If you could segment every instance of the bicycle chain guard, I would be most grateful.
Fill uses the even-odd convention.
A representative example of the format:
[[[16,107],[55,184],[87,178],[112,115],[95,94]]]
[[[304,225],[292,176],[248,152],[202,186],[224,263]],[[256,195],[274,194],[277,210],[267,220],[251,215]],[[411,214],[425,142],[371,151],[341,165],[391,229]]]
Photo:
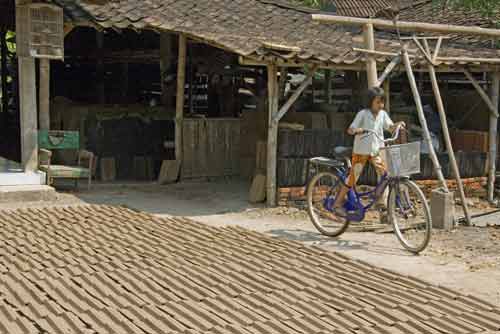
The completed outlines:
[[[344,205],[344,207],[347,213],[347,219],[352,222],[359,222],[363,221],[365,217],[365,213],[366,213],[364,208],[358,197],[356,196],[355,192],[351,189],[347,195],[348,199]]]

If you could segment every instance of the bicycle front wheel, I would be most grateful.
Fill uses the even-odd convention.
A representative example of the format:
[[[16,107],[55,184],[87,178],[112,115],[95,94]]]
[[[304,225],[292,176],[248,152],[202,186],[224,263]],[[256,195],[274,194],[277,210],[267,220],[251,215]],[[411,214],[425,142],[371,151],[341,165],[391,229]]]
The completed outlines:
[[[413,182],[409,180],[400,180],[391,186],[391,190],[388,200],[388,213],[396,235],[403,247],[413,253],[418,254],[426,248],[431,238],[432,222],[428,201],[420,188]]]
[[[308,212],[311,220],[318,231],[324,235],[334,237],[344,233],[349,224],[348,220],[339,216],[335,215],[332,211],[336,196],[341,186],[341,182],[336,175],[328,172],[325,172],[315,175],[308,185],[307,194]]]

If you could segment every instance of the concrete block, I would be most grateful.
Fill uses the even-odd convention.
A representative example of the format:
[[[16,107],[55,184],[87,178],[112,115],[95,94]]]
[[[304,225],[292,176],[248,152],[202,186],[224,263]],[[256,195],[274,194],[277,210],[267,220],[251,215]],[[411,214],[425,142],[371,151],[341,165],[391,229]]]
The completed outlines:
[[[178,179],[179,178],[180,166],[180,162],[175,160],[163,160],[160,172],[158,179],[158,183],[162,185],[171,183],[175,183]]]
[[[454,192],[445,193],[442,189],[436,189],[431,192],[431,213],[433,228],[440,229],[449,230],[453,229],[455,221],[455,209]]]
[[[0,202],[3,203],[26,202],[51,201],[57,200],[57,193],[52,187],[44,185],[21,185],[17,186],[0,186]]]

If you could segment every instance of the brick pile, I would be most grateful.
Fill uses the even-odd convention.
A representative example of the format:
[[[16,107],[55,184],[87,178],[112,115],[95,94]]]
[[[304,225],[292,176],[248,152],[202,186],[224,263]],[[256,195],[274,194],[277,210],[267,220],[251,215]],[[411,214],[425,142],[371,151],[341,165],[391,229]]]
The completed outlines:
[[[479,177],[475,178],[468,178],[462,180],[466,196],[478,197],[482,197],[486,196],[487,177]],[[416,182],[421,188],[426,196],[430,196],[431,191],[440,187],[440,182],[437,180],[420,180]],[[458,191],[457,184],[456,180],[447,180],[447,184],[450,191],[456,192]]]
[[[276,239],[239,228],[214,228],[179,218],[174,219],[160,218],[126,209],[106,206],[77,207],[0,211],[0,333],[17,334],[105,333],[238,334],[259,334],[394,333],[398,334],[417,333],[489,333],[500,330],[500,308],[477,298],[350,259],[345,256],[295,242]]]
[[[300,187],[286,187],[278,188],[278,206],[285,206],[305,208],[307,204],[306,193],[306,186]],[[463,179],[464,189],[466,196],[478,197],[482,197],[486,196],[487,178],[485,177],[480,177],[476,178],[471,178]],[[431,191],[439,187],[439,180],[419,180],[415,181],[423,191],[426,196],[430,198]],[[452,191],[457,191],[457,185],[455,180],[447,180],[448,187]]]

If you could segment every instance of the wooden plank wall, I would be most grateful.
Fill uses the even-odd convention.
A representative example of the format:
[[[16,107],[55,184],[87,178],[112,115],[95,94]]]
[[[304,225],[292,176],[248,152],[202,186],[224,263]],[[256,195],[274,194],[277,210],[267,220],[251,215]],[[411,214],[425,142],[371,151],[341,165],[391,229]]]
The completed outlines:
[[[281,130],[278,139],[278,187],[304,186],[312,175],[308,169],[308,159],[317,156],[333,157],[333,149],[337,146],[352,146],[352,138],[337,130],[310,129],[303,131]],[[461,176],[465,178],[478,177],[487,175],[487,158],[488,154],[483,152],[457,152],[456,157]],[[421,173],[412,177],[414,179],[437,179],[429,155],[421,154]],[[377,179],[375,170],[369,165],[363,172],[360,178],[359,184],[375,185]],[[442,153],[437,155],[443,170],[444,176],[448,179],[453,178],[447,153]]]
[[[211,177],[234,176],[239,175],[240,147],[240,119],[185,119],[183,123],[183,139],[184,159],[182,163],[181,178],[186,179],[205,177]]]

